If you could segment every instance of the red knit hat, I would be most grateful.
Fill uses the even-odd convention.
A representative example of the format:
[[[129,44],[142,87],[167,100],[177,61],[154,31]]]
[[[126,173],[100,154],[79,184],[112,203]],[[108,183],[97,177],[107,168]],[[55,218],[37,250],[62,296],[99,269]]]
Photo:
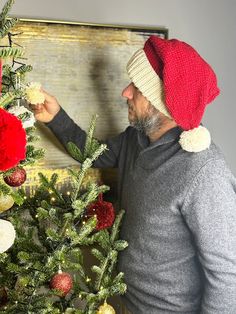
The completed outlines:
[[[144,48],[137,51],[130,60],[127,66],[127,70],[131,80],[149,101],[160,111],[167,116],[173,118],[177,124],[184,130],[180,137],[180,144],[184,150],[195,152],[201,151],[209,147],[211,141],[209,131],[205,128],[199,125],[203,116],[206,105],[210,103],[219,93],[216,76],[213,70],[191,46],[181,41],[174,39],[168,40],[152,35],[145,43]]]

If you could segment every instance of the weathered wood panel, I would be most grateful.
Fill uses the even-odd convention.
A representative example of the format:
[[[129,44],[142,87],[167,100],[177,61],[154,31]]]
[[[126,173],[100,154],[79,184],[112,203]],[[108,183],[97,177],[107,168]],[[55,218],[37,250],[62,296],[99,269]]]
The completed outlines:
[[[20,34],[14,38],[15,42],[25,47],[27,63],[32,65],[34,69],[27,77],[27,81],[39,81],[48,92],[56,96],[61,105],[82,128],[87,129],[91,118],[94,113],[99,115],[96,131],[96,136],[101,139],[113,136],[128,126],[126,101],[121,96],[121,91],[129,81],[126,71],[126,64],[133,53],[142,46],[146,38],[152,33],[165,37],[167,33],[167,29],[147,29],[110,27],[94,25],[79,25],[31,21],[21,21],[14,31]],[[65,167],[78,165],[66,152],[46,127],[39,125],[38,130],[41,139],[38,145],[44,147],[46,151],[45,159],[32,170],[32,174],[26,185],[34,185],[36,171],[57,171],[60,175],[62,184],[66,177]],[[95,171],[93,175],[100,176],[100,172]]]

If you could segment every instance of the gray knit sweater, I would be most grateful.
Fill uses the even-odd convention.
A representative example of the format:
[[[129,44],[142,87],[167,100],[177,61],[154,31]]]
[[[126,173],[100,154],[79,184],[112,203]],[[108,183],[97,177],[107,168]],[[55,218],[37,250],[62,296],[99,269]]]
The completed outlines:
[[[209,149],[198,153],[190,153],[182,150],[178,142],[179,135],[181,131],[178,127],[171,130],[154,143],[150,144],[146,136],[137,132],[133,127],[129,127],[118,136],[107,141],[109,150],[95,162],[95,167],[117,167],[119,174],[119,197],[120,207],[126,210],[121,236],[129,242],[129,247],[121,254],[119,262],[119,270],[124,271],[128,290],[124,300],[129,310],[134,314],[160,314],[164,313],[211,314],[236,314],[236,180],[229,170],[219,149],[212,143]],[[85,141],[85,133],[65,113],[62,109],[48,126],[65,146],[68,141],[72,141],[82,148]]]

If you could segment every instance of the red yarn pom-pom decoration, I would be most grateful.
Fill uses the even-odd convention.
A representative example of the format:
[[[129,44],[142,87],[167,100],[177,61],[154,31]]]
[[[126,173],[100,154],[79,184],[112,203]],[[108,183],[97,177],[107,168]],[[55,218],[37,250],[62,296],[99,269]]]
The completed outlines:
[[[0,107],[0,171],[5,171],[16,166],[20,161],[25,159],[26,155],[26,133],[22,125],[22,122],[16,117]]]
[[[96,215],[97,219],[97,224],[95,229],[98,231],[112,226],[115,218],[115,211],[113,205],[109,202],[103,201],[103,197],[101,193],[98,199],[99,200],[95,202],[90,204],[85,215],[89,218],[95,215]]]

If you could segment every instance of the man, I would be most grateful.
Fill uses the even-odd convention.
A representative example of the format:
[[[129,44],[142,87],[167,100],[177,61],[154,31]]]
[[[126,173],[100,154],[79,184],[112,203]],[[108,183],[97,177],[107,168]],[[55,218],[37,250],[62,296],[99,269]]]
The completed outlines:
[[[121,208],[125,209],[126,213],[122,228],[122,237],[129,242],[129,247],[120,255],[119,268],[125,273],[128,290],[124,300],[129,310],[134,314],[190,313],[195,314],[236,314],[236,181],[226,164],[221,152],[211,140],[209,131],[200,124],[205,108],[219,93],[215,74],[211,68],[192,47],[178,40],[167,40],[152,36],[146,42],[143,49],[137,51],[128,63],[127,68],[131,83],[124,89],[122,94],[127,100],[129,111],[128,115],[131,126],[118,136],[107,141],[109,150],[96,161],[95,167],[117,167],[119,175],[119,200]],[[53,97],[45,93],[45,102],[35,107],[35,117],[46,124],[65,146],[70,140],[83,148],[86,134],[71,120]]]

